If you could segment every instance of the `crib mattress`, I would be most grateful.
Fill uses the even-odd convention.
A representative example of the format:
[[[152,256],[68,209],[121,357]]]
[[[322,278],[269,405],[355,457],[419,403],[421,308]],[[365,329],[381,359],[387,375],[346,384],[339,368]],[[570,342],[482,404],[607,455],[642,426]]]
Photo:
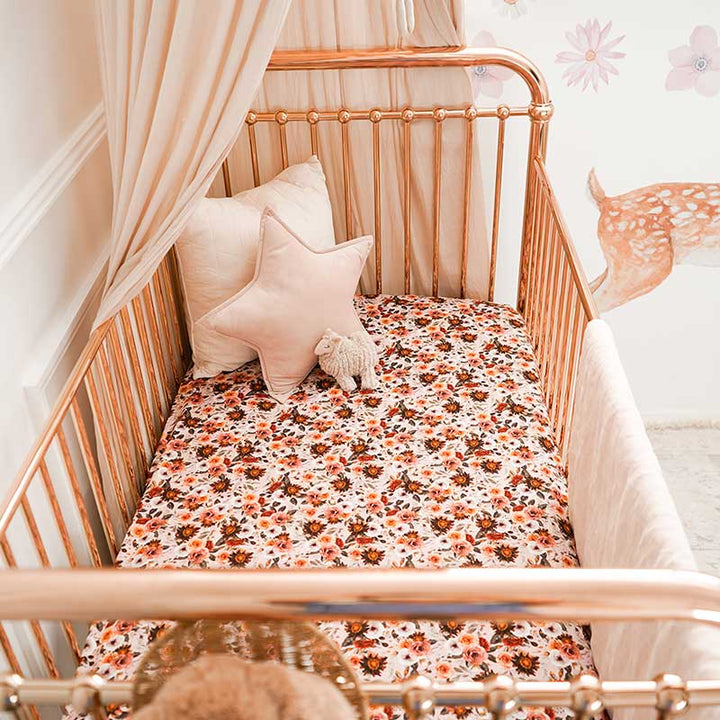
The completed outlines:
[[[207,380],[187,379],[181,387],[155,459],[142,501],[122,546],[117,563],[126,567],[300,568],[305,567],[575,567],[577,560],[567,511],[566,478],[552,436],[531,347],[521,317],[510,307],[470,300],[381,296],[356,299],[359,315],[380,346],[380,390],[345,393],[318,368],[284,405],[266,395],[258,362]],[[393,682],[420,671],[442,681],[479,679],[493,673],[508,673],[520,679],[563,679],[594,670],[585,629],[564,623],[492,623],[360,622],[322,624],[364,680]],[[150,641],[167,626],[161,623],[99,622],[90,629],[82,664],[108,678],[128,679]],[[569,716],[562,709],[517,712],[534,720]],[[402,714],[399,709],[374,709],[375,720]],[[437,713],[463,716],[477,711],[439,709]]]

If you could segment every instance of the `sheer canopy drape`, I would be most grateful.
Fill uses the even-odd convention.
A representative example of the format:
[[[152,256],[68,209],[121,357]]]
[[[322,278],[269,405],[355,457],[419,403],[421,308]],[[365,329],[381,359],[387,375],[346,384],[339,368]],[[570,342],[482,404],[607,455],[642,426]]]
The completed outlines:
[[[197,202],[205,195],[222,162],[238,136],[247,111],[255,95],[289,7],[291,0],[137,0],[131,1],[97,0],[98,33],[114,194],[113,224],[107,282],[95,325],[109,318],[141,290],[177,237]]]
[[[386,47],[428,47],[464,45],[464,0],[414,0],[410,5],[402,0],[365,0],[356,3],[345,0],[294,0],[276,47],[280,49],[352,49]],[[267,73],[253,107],[258,110],[297,109],[362,109],[411,106],[421,108],[471,106],[473,99],[470,80],[464,68],[423,68],[415,69],[362,70]],[[433,230],[434,154],[434,124],[418,122],[412,127],[412,215],[411,292],[431,295]],[[400,122],[390,122],[381,128],[382,182],[382,244],[384,292],[403,293],[403,129]],[[443,177],[441,205],[439,276],[439,294],[454,294],[459,286],[462,227],[463,173],[456,170],[465,153],[465,128],[463,122],[446,123],[443,141]],[[357,122],[349,125],[351,152],[351,204],[354,236],[374,232],[373,167],[370,124]],[[480,157],[476,147],[473,177],[473,202],[470,209],[470,237],[468,261],[468,295],[481,298],[487,297],[489,255],[481,188]],[[319,154],[327,175],[338,242],[346,239],[342,159],[338,123],[321,123],[319,130]],[[256,131],[261,152],[261,182],[280,169],[280,154],[274,128],[257,126]],[[242,137],[231,157],[232,185],[237,189],[252,187],[246,137]],[[287,125],[288,143],[292,149],[305,148],[289,157],[291,162],[303,161],[310,153],[305,123]],[[375,286],[372,257],[363,272],[362,290],[372,292]],[[409,25],[407,7],[411,8]]]

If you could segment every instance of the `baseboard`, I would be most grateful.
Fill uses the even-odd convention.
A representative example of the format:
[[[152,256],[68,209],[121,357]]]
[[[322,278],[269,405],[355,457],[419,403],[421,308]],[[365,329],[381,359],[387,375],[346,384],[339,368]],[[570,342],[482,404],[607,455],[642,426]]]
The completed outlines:
[[[101,102],[77,128],[74,133],[6,207],[0,219],[0,270],[18,250],[78,173],[92,153],[96,150],[106,133],[106,127],[103,104]]]
[[[704,428],[716,428],[720,429],[720,418],[716,417],[704,417],[675,415],[673,416],[648,416],[643,419],[646,429],[650,430]]]

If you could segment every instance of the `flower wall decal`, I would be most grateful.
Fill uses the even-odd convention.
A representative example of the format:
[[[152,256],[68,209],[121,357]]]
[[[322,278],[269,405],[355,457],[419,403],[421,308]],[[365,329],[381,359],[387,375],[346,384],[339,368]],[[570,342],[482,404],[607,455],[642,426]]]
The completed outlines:
[[[502,94],[504,82],[512,78],[515,74],[510,69],[495,65],[481,65],[470,68],[473,95],[476,99],[480,94],[493,98],[499,98]],[[490,32],[482,31],[472,39],[472,47],[493,47],[498,46]]]
[[[625,58],[625,53],[613,49],[624,39],[623,35],[610,39],[612,22],[608,22],[602,29],[598,19],[588,20],[584,25],[578,24],[574,33],[566,32],[565,36],[575,51],[566,51],[558,53],[556,57],[556,63],[566,63],[570,65],[563,74],[563,78],[567,79],[568,86],[581,85],[583,92],[591,83],[594,90],[598,91],[600,79],[608,85],[610,74],[619,74],[618,70],[609,60]]]
[[[527,0],[493,0],[493,4],[500,14],[506,17],[510,17],[513,19],[517,19],[528,12]]]
[[[669,51],[668,56],[673,67],[668,74],[666,80],[666,89],[672,91],[693,89],[700,94],[706,96],[715,96],[720,90],[720,50],[717,33],[714,28],[707,26],[698,26],[692,32],[689,45],[681,46]]]

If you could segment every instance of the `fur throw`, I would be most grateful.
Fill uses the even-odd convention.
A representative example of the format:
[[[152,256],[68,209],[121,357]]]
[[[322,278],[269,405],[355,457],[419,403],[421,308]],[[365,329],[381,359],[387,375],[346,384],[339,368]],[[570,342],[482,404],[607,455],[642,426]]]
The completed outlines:
[[[356,720],[356,713],[340,691],[328,680],[318,675],[298,670],[273,662],[250,663],[232,655],[206,654],[176,673],[160,688],[151,703],[132,714],[133,720],[311,720],[318,718],[325,720]]]
[[[342,390],[347,392],[355,390],[357,386],[353,378],[359,375],[363,389],[375,389],[380,385],[374,369],[378,359],[378,353],[374,342],[367,332],[363,330],[356,331],[348,337],[342,336],[328,328],[314,350],[319,359],[319,364],[322,370],[336,379]]]

